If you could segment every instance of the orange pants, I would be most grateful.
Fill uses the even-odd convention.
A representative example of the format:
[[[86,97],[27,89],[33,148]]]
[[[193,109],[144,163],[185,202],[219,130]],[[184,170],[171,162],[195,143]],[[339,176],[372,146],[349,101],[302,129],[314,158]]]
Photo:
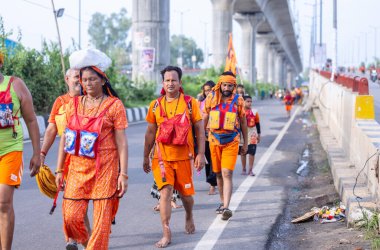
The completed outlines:
[[[285,107],[286,111],[290,111],[292,109],[292,105],[285,105]]]
[[[159,191],[162,187],[166,185],[170,185],[174,187],[181,195],[186,196],[194,195],[195,194],[192,176],[193,176],[192,168],[190,160],[174,161],[164,161],[165,173],[166,182],[162,182],[161,171],[158,163],[158,159],[152,159],[152,168],[154,179],[157,185]]]
[[[210,148],[213,172],[217,173],[221,172],[221,169],[224,168],[234,171],[235,166],[238,155],[239,147],[239,141],[234,141],[224,145],[218,145],[210,143]]]
[[[22,179],[23,170],[22,151],[14,151],[1,156],[0,157],[0,184],[4,184],[17,187],[20,186]]]
[[[93,203],[94,210],[93,215],[93,227],[91,236],[89,239],[89,234],[85,225],[84,219],[86,215],[89,200],[75,200],[63,199],[63,209],[64,231],[67,242],[69,237],[77,242],[82,243],[88,241],[87,250],[104,250],[108,249],[109,237],[111,230],[111,223],[116,214],[116,212],[118,207],[119,199],[112,199],[94,200]]]

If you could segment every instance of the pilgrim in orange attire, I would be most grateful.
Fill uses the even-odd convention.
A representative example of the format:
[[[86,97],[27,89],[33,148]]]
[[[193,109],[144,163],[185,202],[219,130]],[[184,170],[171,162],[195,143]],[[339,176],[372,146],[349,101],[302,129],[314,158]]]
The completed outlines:
[[[34,110],[32,96],[23,80],[14,76],[4,75],[0,72],[0,219],[0,245],[2,249],[12,249],[12,245],[15,222],[15,215],[13,201],[14,193],[15,189],[21,185],[24,167],[23,164],[23,130],[19,119],[22,115],[32,142],[33,154],[29,164],[30,176],[34,176],[39,172],[40,166],[40,135],[36,116]],[[4,62],[4,55],[0,50],[0,70],[2,69]]]
[[[67,243],[66,249],[77,249],[77,243],[81,244],[87,249],[95,250],[108,249],[109,237],[111,230],[111,223],[117,211],[119,200],[127,190],[128,172],[128,151],[125,130],[127,126],[126,112],[123,104],[111,86],[107,76],[104,72],[111,64],[111,60],[103,53],[94,49],[88,49],[75,52],[69,57],[71,67],[80,69],[80,79],[85,95],[74,97],[69,103],[66,110],[67,125],[61,140],[59,150],[56,181],[57,186],[63,188],[63,171],[67,177],[64,187],[63,214],[64,232]],[[90,236],[85,223],[85,217],[90,199],[93,201],[93,230]],[[70,162],[66,168],[64,163],[66,154],[70,154]]]
[[[229,208],[229,205],[232,193],[232,178],[239,150],[240,132],[241,131],[244,141],[241,152],[242,154],[246,153],[248,147],[247,132],[247,121],[245,117],[244,104],[243,97],[236,93],[236,80],[235,75],[231,72],[224,72],[220,77],[218,82],[206,99],[204,110],[205,115],[204,118],[205,127],[209,124],[210,130],[209,139],[212,163],[212,167],[217,176],[217,182],[220,195],[221,203],[215,212],[222,215],[222,219],[227,220],[232,216],[232,212]]]
[[[290,117],[291,113],[292,106],[293,104],[293,100],[294,100],[289,90],[286,90],[286,93],[283,99],[283,101],[285,105],[285,107],[288,117]]]
[[[205,133],[206,138],[205,141],[205,156],[207,161],[205,165],[206,182],[209,183],[210,186],[208,194],[211,195],[216,195],[215,188],[217,186],[216,175],[212,170],[211,154],[208,140],[209,128],[206,128]],[[206,100],[207,95],[211,92],[211,89],[215,86],[214,82],[210,80],[203,84],[202,89],[202,93],[199,98],[198,100],[200,108],[202,113],[202,117],[204,116],[203,112]]]
[[[196,100],[189,96],[183,94],[181,77],[183,71],[178,67],[172,66],[168,66],[161,71],[163,88],[161,92],[161,97],[151,102],[146,119],[148,123],[147,130],[145,135],[144,156],[143,168],[146,173],[153,172],[154,179],[160,192],[160,213],[163,231],[163,237],[156,243],[156,247],[161,248],[167,247],[171,242],[171,231],[169,226],[172,208],[170,204],[174,188],[179,192],[186,213],[185,218],[185,231],[189,234],[193,234],[195,230],[193,215],[193,207],[194,201],[192,196],[195,195],[193,181],[193,165],[198,172],[205,166],[204,153],[205,135],[201,113]],[[194,126],[197,140],[198,152],[194,162],[194,145],[191,124]],[[154,146],[154,154],[151,167],[150,164],[149,155]]]

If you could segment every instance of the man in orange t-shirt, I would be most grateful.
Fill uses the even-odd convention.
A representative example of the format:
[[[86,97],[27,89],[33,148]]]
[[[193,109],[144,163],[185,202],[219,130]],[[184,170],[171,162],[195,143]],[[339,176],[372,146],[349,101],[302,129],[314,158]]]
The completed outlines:
[[[195,194],[192,176],[193,172],[192,165],[198,172],[204,167],[205,163],[204,155],[205,135],[202,117],[197,101],[193,98],[183,94],[181,77],[183,71],[178,67],[172,66],[168,66],[161,71],[163,88],[161,92],[162,96],[158,99],[151,102],[146,118],[148,125],[145,136],[143,169],[147,174],[152,170],[154,178],[160,192],[160,212],[163,231],[163,237],[156,243],[156,247],[161,248],[168,246],[171,242],[171,231],[169,225],[171,214],[171,205],[170,203],[174,187],[180,194],[186,214],[185,230],[189,234],[194,234],[195,228],[192,212],[194,201],[192,196]],[[164,121],[172,121],[179,116],[184,117],[185,114],[189,123],[184,122],[184,127],[189,130],[187,138],[182,138],[185,143],[181,144],[174,144],[175,139],[168,139],[165,143],[160,139],[164,131],[168,131],[169,135],[171,130],[166,130]],[[194,160],[194,142],[191,124],[193,124],[196,134],[198,149],[198,153]],[[154,146],[154,156],[150,167],[149,155]],[[175,133],[177,136],[186,133]],[[179,128],[178,123],[173,126]]]
[[[222,220],[228,220],[232,215],[232,210],[228,209],[232,193],[232,177],[238,155],[240,136],[240,130],[245,141],[240,152],[244,155],[247,151],[248,146],[247,131],[247,121],[245,116],[244,103],[243,97],[236,93],[236,76],[231,72],[224,72],[220,77],[218,82],[206,99],[206,103],[204,109],[204,122],[205,128],[209,122],[210,127],[209,140],[213,170],[217,176],[217,181],[221,202],[216,211],[218,214],[222,214]]]
[[[55,101],[52,108],[48,122],[49,122],[48,126],[45,132],[43,143],[41,148],[41,152],[40,156],[41,160],[41,164],[44,164],[46,155],[53,143],[57,135],[58,131],[65,128],[58,128],[59,125],[56,122],[56,117],[62,117],[65,121],[65,108],[66,104],[68,104],[72,97],[81,95],[80,94],[81,89],[79,81],[79,70],[72,69],[68,69],[65,76],[65,81],[68,86],[68,93],[65,94],[58,97]]]

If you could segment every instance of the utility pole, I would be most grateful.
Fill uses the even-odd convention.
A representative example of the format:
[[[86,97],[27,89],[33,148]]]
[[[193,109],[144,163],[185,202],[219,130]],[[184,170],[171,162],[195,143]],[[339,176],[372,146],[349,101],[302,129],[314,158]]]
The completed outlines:
[[[207,27],[208,23],[202,21],[200,22],[204,24],[204,59],[205,67],[207,70],[208,66],[208,59],[207,42]]]
[[[377,29],[379,29],[380,27],[378,27],[370,26],[370,28],[374,29],[374,56],[377,60]]]
[[[59,45],[60,47],[61,61],[63,75],[65,78],[65,68],[63,54],[61,40],[59,29],[57,18],[57,13],[55,9],[54,2],[54,0],[51,0],[54,16],[55,21],[56,25],[56,27],[58,35]]]
[[[189,11],[190,10],[185,10],[187,11],[179,11],[180,15],[180,45],[179,53],[180,59],[179,65],[182,69],[183,65],[183,14]]]
[[[81,0],[79,0],[79,13],[78,17],[79,15],[78,21],[79,19],[78,23],[79,27],[78,28],[79,31],[78,36],[78,46],[80,50],[81,48]]]
[[[338,43],[337,38],[338,40],[337,27],[337,0],[334,0],[333,5],[333,20],[334,36],[334,52],[333,65],[335,65],[336,70],[338,66]]]
[[[320,0],[320,46],[322,46],[322,15],[323,7],[323,3],[322,1],[324,0]]]

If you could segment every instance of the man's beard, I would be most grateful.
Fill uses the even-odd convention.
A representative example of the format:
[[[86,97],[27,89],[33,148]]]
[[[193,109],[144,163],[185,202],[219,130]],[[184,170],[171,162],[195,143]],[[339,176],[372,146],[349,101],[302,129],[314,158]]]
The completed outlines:
[[[225,97],[230,97],[232,95],[232,91],[221,91],[222,95]]]

